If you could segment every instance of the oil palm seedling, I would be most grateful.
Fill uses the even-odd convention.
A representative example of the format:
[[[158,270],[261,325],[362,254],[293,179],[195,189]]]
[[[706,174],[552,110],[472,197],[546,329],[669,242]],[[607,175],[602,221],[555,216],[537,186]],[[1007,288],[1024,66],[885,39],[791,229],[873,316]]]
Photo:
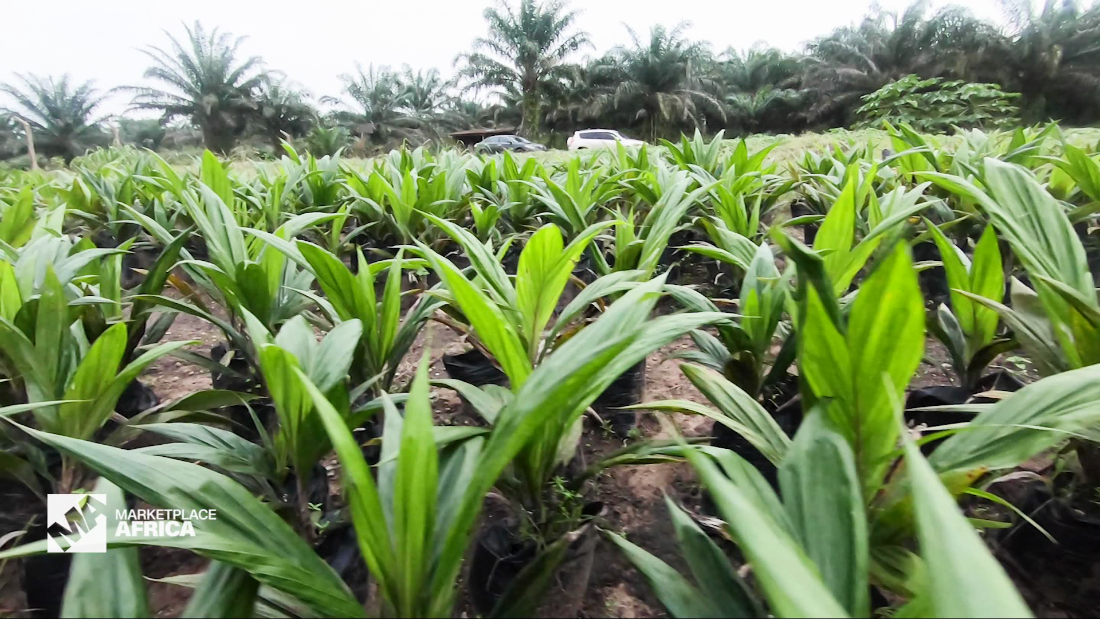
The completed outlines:
[[[467,170],[468,183],[472,190],[480,194],[490,204],[496,205],[503,218],[514,232],[522,232],[537,225],[538,201],[533,197],[536,190],[535,182],[547,173],[536,158],[526,158],[521,166],[510,152],[506,151],[497,158],[484,158],[481,170],[476,172],[472,168]]]
[[[535,198],[546,208],[548,217],[563,230],[568,238],[576,238],[592,224],[602,219],[603,213],[602,209],[622,194],[625,190],[616,177],[606,175],[600,167],[590,167],[582,170],[582,161],[578,158],[574,158],[567,164],[563,174],[558,175],[544,174],[541,183],[533,184]]]
[[[774,173],[776,165],[764,165],[765,158],[774,146],[764,148],[750,155],[743,139],[714,174],[701,167],[692,165],[688,168],[699,184],[712,187],[702,211],[707,214],[696,221],[716,245],[721,247],[730,243],[724,234],[716,230],[723,229],[759,243],[761,232],[761,218],[771,210],[793,185],[792,181],[784,181]],[[783,225],[796,225],[806,220],[798,219]]]
[[[1096,326],[1097,296],[1083,246],[1061,204],[1045,191],[1032,174],[1017,165],[986,158],[979,185],[956,176],[930,172],[921,175],[953,192],[964,196],[979,206],[1011,248],[1014,255],[1030,277],[1033,289],[1016,280],[1012,287],[1013,310],[981,295],[969,295],[972,300],[997,310],[1044,375],[1100,362],[1100,333]]]
[[[402,275],[404,269],[419,268],[425,264],[423,260],[404,259],[401,250],[394,259],[368,263],[361,251],[357,253],[357,269],[354,273],[330,252],[304,241],[297,241],[295,255],[299,256],[305,266],[314,276],[324,296],[309,295],[319,304],[326,320],[336,327],[348,321],[358,321],[364,336],[356,349],[352,376],[360,383],[369,383],[373,392],[390,391],[399,362],[405,357],[419,332],[441,304],[437,299],[421,297],[402,319]],[[385,277],[381,296],[376,292],[383,273]]]
[[[926,222],[928,229],[932,234],[940,253],[950,291],[950,307],[941,303],[927,321],[929,330],[945,345],[950,355],[960,386],[974,392],[987,367],[996,356],[1015,347],[1016,343],[1010,339],[997,337],[999,318],[995,310],[975,300],[971,295],[1001,303],[1005,290],[1005,279],[999,246],[993,226],[988,226],[975,246],[972,259],[954,245],[934,224]]]
[[[700,169],[710,175],[720,175],[723,167],[722,154],[722,139],[725,131],[719,131],[708,144],[697,128],[693,137],[690,141],[686,135],[682,135],[679,145],[667,140],[661,140],[661,144],[667,149],[667,155],[671,161],[684,170]]]
[[[341,461],[349,506],[363,557],[378,585],[377,607],[386,615],[433,616],[449,613],[455,599],[455,583],[486,494],[525,445],[547,428],[571,424],[620,371],[676,332],[671,320],[655,325],[648,317],[661,283],[655,282],[637,288],[579,335],[563,345],[562,351],[528,374],[527,380],[500,412],[492,428],[438,449],[429,410],[427,366],[421,363],[402,417],[391,403],[385,406],[386,426],[382,459],[373,475],[340,412],[301,368],[290,375],[286,387],[306,395]],[[218,519],[195,521],[195,537],[138,538],[109,535],[105,565],[123,569],[129,584],[119,602],[139,603],[144,596],[137,567],[121,549],[144,544],[177,546],[214,559],[203,587],[240,582],[235,608],[242,611],[278,600],[290,600],[319,615],[361,616],[365,613],[333,571],[272,511],[226,475],[198,465],[138,451],[116,448],[20,426],[21,430],[75,458],[127,492],[152,503],[186,509],[217,501]],[[537,603],[537,591],[531,589],[507,598],[507,609],[525,614]],[[46,552],[45,542],[35,542],[2,552],[3,559]],[[565,545],[560,543],[549,550],[559,557]],[[119,492],[104,487],[117,502]],[[84,586],[79,578],[69,586]]]
[[[520,257],[514,285],[493,253],[468,232],[446,222],[438,222],[466,248],[478,279],[471,281],[447,259],[422,246],[449,293],[448,303],[463,314],[478,342],[502,368],[511,388],[480,388],[451,379],[443,383],[458,390],[490,424],[498,423],[509,402],[522,396],[524,386],[534,372],[552,360],[560,359],[575,342],[592,341],[592,326],[618,320],[646,321],[660,290],[661,279],[638,285],[638,272],[624,271],[601,278],[589,285],[560,312],[555,323],[550,322],[573,267],[588,243],[608,224],[598,224],[564,247],[559,229],[550,223],[530,237]],[[514,514],[519,519],[506,534],[517,542],[534,534],[531,568],[552,573],[561,556],[551,561],[543,554],[582,528],[587,515],[579,493],[554,491],[554,480],[575,452],[583,407],[558,418],[523,446],[501,488],[514,504]],[[653,330],[642,350],[635,351],[632,363],[617,366],[613,379],[643,358],[651,350],[696,326],[726,318],[720,313],[690,313],[658,318],[650,321]],[[504,601],[517,594],[505,593],[510,575],[475,583],[474,595],[490,608],[500,594]],[[575,323],[589,306],[604,296],[624,289],[629,290],[590,326]],[[522,571],[514,575],[516,586],[525,581]]]
[[[350,138],[349,132],[344,127],[337,125],[330,126],[324,122],[318,122],[305,136],[304,142],[305,150],[315,155],[322,156],[329,156],[336,155],[348,146]]]
[[[347,183],[351,192],[352,208],[362,220],[378,223],[373,236],[382,236],[386,240],[376,248],[389,252],[395,245],[410,245],[417,239],[430,237],[435,231],[424,215],[429,214],[439,217],[451,217],[464,207],[464,189],[466,180],[465,161],[461,159],[452,160],[448,166],[446,162],[424,160],[418,163],[412,157],[380,162],[366,177],[355,172],[347,176]]]
[[[719,546],[680,507],[666,497],[677,541],[689,569],[691,580],[631,541],[612,533],[609,537],[644,576],[663,604],[674,617],[760,615],[765,605],[777,616],[874,616],[867,591],[876,584],[871,523],[865,518],[853,453],[847,442],[828,423],[818,410],[801,427],[779,469],[780,493],[771,490],[747,462],[726,449],[687,454],[727,522],[731,536],[754,572],[756,586],[751,588]],[[1030,616],[1029,610],[1010,579],[955,504],[948,488],[911,442],[905,446],[905,469],[910,488],[918,551],[909,558],[928,572],[916,582],[912,596],[895,608],[896,612],[946,617],[979,616],[994,612],[1008,616]],[[964,589],[965,583],[981,586],[978,597]],[[797,595],[791,592],[792,581],[799,583]]]
[[[791,329],[782,322],[792,290],[793,266],[782,272],[776,267],[774,253],[766,242],[757,247],[752,260],[748,263],[741,283],[737,309],[740,318],[737,322],[715,325],[716,335],[698,329],[690,334],[697,349],[678,353],[672,358],[682,358],[719,372],[743,391],[756,399],[767,398],[766,393],[786,382],[788,366],[793,362],[794,341],[785,339]],[[672,294],[678,301],[695,311],[720,311],[712,301],[699,293],[685,290]],[[779,353],[772,354],[777,338],[780,342]]]
[[[46,235],[32,240],[14,255],[0,257],[0,373],[0,399],[7,414],[18,414],[23,424],[65,436],[108,441],[118,433],[114,422],[123,422],[151,404],[137,397],[144,387],[137,379],[141,372],[158,359],[181,348],[190,342],[157,343],[164,332],[157,333],[158,327],[146,328],[147,308],[136,306],[124,317],[120,285],[121,249],[82,249],[64,236]],[[45,537],[46,525],[32,515],[49,494],[73,492],[88,473],[79,463],[36,441],[6,427],[0,433],[0,472],[26,488],[10,493],[16,499],[8,516],[24,525],[29,540]],[[25,581],[40,583],[25,588],[31,605],[53,608],[60,593],[55,586],[65,575],[52,573],[57,562],[24,563]],[[142,283],[149,287],[166,273],[165,268]],[[138,351],[134,348],[145,341],[149,344]]]
[[[980,186],[959,177],[927,172],[927,177],[949,191],[961,194],[978,205],[1005,239],[1030,279],[1032,288],[1014,278],[1010,286],[1011,308],[985,296],[967,295],[974,301],[998,313],[1041,374],[1052,375],[1075,368],[1088,367],[1100,362],[1100,325],[1096,290],[1083,245],[1062,205],[1042,187],[1031,173],[1017,165],[989,158],[984,161]],[[1085,478],[1092,486],[1100,482],[1095,445],[1081,443],[1076,446]]]
[[[715,459],[721,465],[710,470],[751,496],[744,505],[763,507],[782,519],[777,529],[809,546],[800,554],[813,562],[836,559],[835,552],[855,552],[858,577],[854,582],[827,576],[824,582],[846,613],[867,615],[867,582],[895,593],[915,604],[926,603],[929,584],[918,565],[930,558],[913,553],[913,542],[918,542],[922,551],[936,539],[926,527],[926,513],[918,504],[927,497],[906,476],[920,473],[936,484],[942,514],[956,511],[952,501],[986,475],[1011,468],[1032,455],[1065,441],[1065,430],[1086,428],[1098,411],[1096,405],[1084,405],[1077,392],[1096,372],[1095,366],[1031,385],[993,405],[985,405],[964,431],[949,430],[926,464],[912,444],[904,448],[905,464],[896,466],[898,440],[908,443],[900,415],[901,398],[923,352],[924,312],[915,272],[903,242],[896,244],[874,268],[845,313],[827,276],[823,259],[795,241],[779,238],[798,270],[796,337],[804,421],[792,440],[752,396],[716,373],[685,366],[685,370],[716,408],[691,403],[657,402],[655,408],[710,415],[738,432],[753,449],[736,458],[720,451]],[[826,550],[798,532],[800,495],[809,487],[847,497],[856,510],[836,505],[838,522],[855,516],[855,542]],[[834,445],[823,452],[845,451],[847,475],[828,474],[833,483],[844,478],[843,491],[814,482],[804,486],[791,472],[807,454],[807,437],[823,431],[833,434]],[[757,454],[778,469],[779,502],[760,476]],[[750,563],[770,560],[749,548],[757,541],[734,536]],[[722,496],[713,499],[727,518],[741,517],[734,531],[744,525],[745,511],[722,506]],[[650,556],[620,542],[638,561],[653,564]],[[770,604],[779,603],[764,580],[757,582]],[[715,467],[704,455],[691,455],[694,466]],[[761,566],[752,565],[759,578]]]
[[[1061,190],[1064,200],[1075,205],[1069,216],[1072,222],[1078,223],[1086,220],[1100,211],[1100,164],[1096,159],[1095,154],[1091,155],[1085,150],[1063,140],[1061,147],[1063,152],[1062,157],[1046,159],[1057,167],[1057,172],[1052,170],[1050,182],[1051,191]]]
[[[184,258],[179,264],[195,284],[176,278],[169,281],[185,296],[183,300],[160,294],[138,295],[134,299],[156,305],[163,312],[191,314],[216,326],[226,338],[226,358],[203,362],[196,355],[188,355],[188,359],[202,363],[213,370],[250,382],[258,367],[256,352],[244,332],[245,316],[249,315],[259,321],[268,331],[277,332],[279,325],[307,310],[313,302],[306,293],[314,280],[312,274],[300,265],[305,262],[291,249],[292,259],[281,249],[302,231],[335,218],[335,213],[302,213],[283,223],[272,233],[239,225],[230,205],[236,202],[230,178],[221,163],[208,150],[204,156],[200,178],[196,188],[177,187],[181,211],[201,234],[209,260],[199,260],[186,250],[179,251]],[[168,245],[177,238],[175,233],[151,218],[131,209],[127,209],[152,237]],[[217,303],[229,314],[226,318],[219,317],[207,304],[206,297]]]
[[[713,182],[688,191],[698,182],[686,172],[675,171],[663,180],[658,187],[659,195],[648,204],[642,203],[644,198],[624,212],[621,208],[615,214],[616,227],[610,265],[602,252],[593,252],[596,274],[603,275],[618,271],[638,270],[650,278],[660,266],[671,238],[682,226],[687,214],[698,207],[702,199],[717,183]],[[638,224],[638,211],[643,209],[644,214]],[[642,183],[636,182],[634,187],[640,187]]]

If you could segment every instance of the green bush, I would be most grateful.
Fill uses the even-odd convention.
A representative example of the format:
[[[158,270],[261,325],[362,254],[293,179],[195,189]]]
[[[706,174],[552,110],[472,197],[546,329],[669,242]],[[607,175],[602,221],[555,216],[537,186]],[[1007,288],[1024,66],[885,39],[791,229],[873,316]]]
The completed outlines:
[[[1021,95],[1017,93],[1006,93],[996,84],[964,82],[960,80],[946,81],[942,78],[921,79],[916,75],[908,75],[862,97],[865,104],[856,110],[858,128],[875,127],[886,121],[894,124],[907,123],[917,130],[925,132],[946,132],[953,127],[968,128],[992,128],[1018,123],[1018,109],[1012,102]]]

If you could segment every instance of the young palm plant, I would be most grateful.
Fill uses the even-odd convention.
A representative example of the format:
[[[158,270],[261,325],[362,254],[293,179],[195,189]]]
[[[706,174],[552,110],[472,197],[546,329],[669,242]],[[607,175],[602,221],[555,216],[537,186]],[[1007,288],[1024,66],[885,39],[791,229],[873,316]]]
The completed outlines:
[[[1047,375],[1100,362],[1100,307],[1083,246],[1064,209],[1026,169],[987,157],[978,184],[957,176],[929,172],[922,175],[951,192],[964,196],[978,205],[1007,243],[1031,279],[1032,289],[1015,279],[1011,285],[1012,309],[1002,305],[996,297],[963,293],[981,305],[995,309],[1010,328],[1042,374]]]
[[[580,342],[593,342],[592,326],[618,320],[646,320],[664,283],[661,278],[638,285],[639,271],[622,271],[597,279],[561,310],[555,323],[550,323],[574,265],[588,243],[610,223],[595,225],[565,247],[558,227],[550,223],[532,235],[521,254],[514,284],[491,251],[466,231],[448,222],[436,221],[467,250],[477,278],[472,281],[445,258],[421,246],[449,293],[447,302],[465,318],[478,342],[499,364],[510,383],[510,390],[499,388],[480,389],[453,379],[441,383],[460,392],[490,424],[497,425],[509,404],[519,398],[532,375],[548,363],[559,361]],[[559,417],[523,445],[506,476],[498,484],[513,505],[513,513],[518,520],[510,534],[535,546],[529,564],[510,583],[504,578],[473,582],[476,597],[481,589],[504,592],[499,601],[486,594],[481,603],[506,605],[526,587],[534,587],[526,578],[538,575],[543,586],[560,562],[570,539],[578,537],[587,517],[583,503],[582,479],[569,479],[563,468],[572,458],[578,442],[583,407]],[[615,379],[649,352],[698,326],[727,318],[724,314],[714,312],[670,315],[650,320],[645,337],[637,343],[632,364],[616,366]],[[625,294],[590,326],[581,319],[586,309],[600,298],[626,290]],[[534,590],[527,597],[539,599]]]
[[[305,260],[288,258],[286,248],[290,241],[304,230],[336,218],[338,214],[314,212],[293,216],[272,232],[240,226],[231,206],[236,202],[231,176],[209,150],[204,155],[198,187],[177,186],[181,209],[198,229],[210,260],[197,260],[186,249],[179,252],[186,258],[178,263],[206,296],[224,307],[229,316],[223,319],[208,307],[204,298],[190,284],[179,278],[170,280],[185,296],[185,300],[174,299],[160,294],[140,295],[134,299],[158,306],[162,311],[192,314],[218,327],[223,333],[234,358],[242,358],[253,372],[258,368],[254,350],[243,331],[245,313],[257,318],[268,331],[275,332],[282,323],[304,312],[313,302],[307,293],[313,281],[313,274],[301,267]],[[158,241],[170,245],[177,236],[154,219],[131,208],[126,209]],[[214,370],[218,372],[237,372],[216,358]]]
[[[932,223],[926,221],[926,225],[939,249],[950,292],[951,307],[941,304],[928,321],[929,330],[942,342],[949,352],[960,386],[975,392],[987,366],[1000,354],[1015,347],[1016,343],[1009,338],[997,338],[999,318],[995,310],[973,299],[971,295],[984,298],[997,303],[1002,301],[1005,289],[1005,281],[1000,250],[994,227],[988,225],[975,247],[972,261]]]
[[[615,533],[608,535],[647,579],[657,596],[673,617],[761,616],[766,606],[777,617],[822,616],[871,617],[882,609],[871,609],[868,592],[875,583],[873,528],[865,515],[852,448],[817,408],[801,427],[780,467],[778,496],[748,463],[729,450],[686,453],[727,523],[728,532],[754,573],[755,588],[748,585],[720,547],[678,505],[666,498],[677,540],[691,575],[691,580],[640,547]],[[895,610],[897,616],[935,616],[939,617],[1030,616],[1029,610],[1008,576],[961,513],[948,490],[917,448],[906,440],[904,466],[914,513],[918,554],[909,555],[912,562],[921,564],[926,573],[914,580],[912,596]]]
[[[638,286],[532,370],[510,400],[500,410],[492,427],[438,447],[437,429],[432,427],[426,362],[421,362],[402,416],[390,402],[385,405],[386,428],[382,457],[374,472],[368,467],[343,413],[313,381],[305,368],[288,373],[286,387],[306,395],[340,459],[347,499],[364,560],[379,587],[372,606],[385,616],[435,617],[449,615],[455,600],[455,583],[487,492],[519,454],[548,431],[571,425],[618,374],[665,341],[706,318],[688,315],[653,321],[649,317],[662,283],[656,281]],[[195,594],[202,601],[218,586],[234,601],[233,614],[248,615],[273,606],[321,616],[365,616],[346,586],[287,523],[231,478],[202,466],[137,451],[130,451],[20,426],[21,430],[84,464],[126,492],[157,507],[190,510],[218,507],[217,519],[195,521],[195,537],[123,538],[108,530],[108,551],[99,567],[123,576],[126,589],[66,596],[88,602],[128,604],[140,611],[144,594],[138,565],[124,549],[137,545],[159,545],[184,548],[214,560]],[[538,586],[509,597],[502,613],[529,614],[538,600]],[[0,552],[0,560],[46,552],[44,540]],[[116,492],[107,488],[110,501],[120,502]],[[20,410],[2,409],[5,420]],[[84,576],[73,582],[88,591]],[[550,549],[559,557],[565,543]]]
[[[671,174],[660,183],[659,194],[651,195],[652,202],[645,203],[646,210],[639,226],[637,222],[637,209],[642,208],[641,204],[630,208],[625,213],[621,210],[614,212],[616,225],[612,255],[613,261],[609,264],[603,252],[593,250],[595,272],[600,275],[629,270],[640,270],[647,278],[652,277],[660,265],[672,235],[682,227],[687,214],[698,207],[703,196],[715,186],[715,182],[688,191],[696,181],[689,174],[678,171]]]
[[[829,428],[851,453],[849,490],[865,511],[866,530],[855,537],[868,545],[867,575],[848,581],[847,598],[832,590],[849,614],[867,614],[866,603],[848,604],[845,600],[866,599],[866,582],[918,601],[927,587],[911,549],[914,538],[928,544],[916,488],[906,480],[905,469],[916,466],[910,449],[904,465],[899,466],[897,445],[907,434],[900,421],[900,402],[924,350],[924,312],[915,271],[905,244],[896,242],[878,263],[844,312],[827,274],[826,260],[796,241],[778,237],[788,256],[797,263],[798,283],[795,338],[805,424]],[[972,407],[980,412],[966,428],[932,428],[929,439],[951,435],[935,449],[929,463],[953,496],[968,493],[988,495],[971,487],[987,475],[1010,469],[1041,451],[1064,442],[1066,434],[1086,429],[1100,414],[1100,404],[1084,404],[1097,387],[1084,387],[1100,370],[1093,366],[1029,386],[994,405]],[[755,450],[740,454],[752,461],[757,452],[780,471],[778,482],[784,501],[793,500],[781,472],[800,454],[797,433],[793,442],[755,399],[716,373],[685,366],[685,371],[716,408],[665,402],[653,403],[654,408],[708,415],[739,433]],[[744,475],[724,466],[727,476],[759,498],[764,479],[744,481]],[[816,538],[804,539],[815,561],[830,560],[837,548],[825,552]],[[850,523],[851,509],[838,510]]]
[[[602,167],[593,167],[582,171],[582,162],[580,158],[572,158],[566,166],[564,175],[544,175],[541,184],[534,184],[535,193],[534,197],[546,207],[550,219],[564,231],[567,238],[576,238],[591,225],[602,219],[603,212],[601,209],[621,195],[625,189],[618,181],[618,176],[608,175]]]
[[[737,311],[741,316],[738,323],[716,325],[716,336],[698,329],[690,334],[698,350],[677,353],[673,358],[686,359],[717,371],[754,398],[760,399],[771,389],[785,382],[788,368],[793,361],[794,342],[785,338],[790,330],[781,320],[790,298],[794,268],[789,266],[782,274],[777,268],[771,247],[765,243],[758,246],[741,282]],[[682,290],[673,293],[674,298],[693,311],[719,311],[717,306],[704,296],[689,290]],[[777,337],[781,339],[780,350],[776,356],[771,353]]]
[[[1065,209],[1027,170],[1017,165],[986,158],[978,185],[960,177],[936,173],[925,173],[927,177],[948,191],[961,195],[978,205],[1005,239],[1031,279],[1032,289],[1015,278],[1011,284],[1011,307],[1002,304],[995,298],[970,294],[969,298],[987,308],[995,310],[1010,329],[1039,372],[1047,376],[1100,363],[1100,304],[1084,248]],[[1077,450],[1086,481],[1093,487],[1100,486],[1100,451],[1092,443],[1078,443]]]

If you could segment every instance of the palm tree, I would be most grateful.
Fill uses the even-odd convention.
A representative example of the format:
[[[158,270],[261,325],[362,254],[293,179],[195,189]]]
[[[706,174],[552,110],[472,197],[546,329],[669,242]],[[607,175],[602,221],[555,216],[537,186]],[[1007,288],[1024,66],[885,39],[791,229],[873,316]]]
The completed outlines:
[[[743,130],[749,133],[772,130],[788,130],[796,124],[793,114],[802,109],[807,97],[801,86],[803,71],[803,60],[800,56],[789,54],[775,48],[755,46],[743,53],[729,48],[715,67],[715,78],[730,121]]]
[[[437,69],[421,70],[414,71],[410,66],[404,65],[400,79],[404,110],[406,114],[416,121],[422,134],[433,139],[440,139],[442,131],[446,130],[449,125],[445,117],[455,99],[453,91],[454,84],[453,80],[444,80]]]
[[[4,161],[19,155],[22,150],[22,145],[20,141],[15,121],[12,117],[4,115],[0,115],[0,161]]]
[[[592,100],[592,111],[600,115],[610,109],[619,110],[643,125],[645,133],[651,140],[668,133],[674,123],[698,126],[699,112],[705,111],[725,119],[722,103],[706,91],[714,86],[702,71],[712,60],[704,43],[687,41],[683,33],[688,24],[681,24],[670,30],[658,25],[652,28],[648,41],[644,42],[628,27],[633,46],[615,48],[591,69],[593,74],[613,84]]]
[[[374,68],[372,64],[366,71],[357,64],[355,74],[344,74],[339,77],[344,83],[344,93],[350,99],[345,101],[334,97],[322,98],[323,103],[339,106],[333,114],[333,118],[348,127],[353,134],[362,136],[370,143],[377,145],[389,144],[414,137],[419,121],[408,113],[408,95],[398,74],[387,67]]]
[[[779,131],[788,132],[799,125],[800,120],[795,118],[796,113],[804,109],[807,96],[806,91],[790,88],[776,88],[770,85],[766,85],[753,92],[728,92],[724,98],[728,119],[736,124],[743,132],[751,134],[767,131]]]
[[[410,66],[404,65],[401,80],[403,91],[404,104],[411,114],[419,118],[429,119],[438,114],[455,99],[452,90],[454,85],[452,81],[444,80],[437,69],[421,70],[414,71]]]
[[[244,38],[213,30],[208,34],[197,21],[193,28],[185,26],[187,37],[186,46],[169,34],[171,50],[152,47],[142,51],[156,64],[145,71],[144,77],[165,84],[167,89],[137,86],[123,88],[136,93],[132,105],[136,109],[162,110],[165,119],[185,117],[202,130],[204,146],[216,152],[227,153],[245,130],[249,119],[257,109],[255,94],[268,78],[261,69],[262,61],[257,55],[238,61],[238,52]]]
[[[271,143],[277,153],[281,152],[281,141],[287,136],[302,136],[308,133],[315,120],[315,111],[309,103],[309,96],[285,81],[270,81],[262,86],[257,99],[258,111],[256,118],[256,126]]]
[[[59,79],[17,75],[22,84],[0,84],[0,90],[10,96],[18,106],[1,110],[27,123],[31,129],[34,137],[36,150],[47,156],[61,156],[67,163],[91,147],[106,144],[106,135],[98,124],[103,118],[94,118],[97,109],[107,97],[99,94],[90,81],[77,85],[71,84],[67,75]]]
[[[597,97],[603,93],[610,91],[616,84],[615,77],[603,68],[607,61],[602,58],[591,59],[586,65],[573,65],[563,68],[562,74],[547,86],[547,101],[544,119],[551,131],[557,133],[568,133],[589,123],[611,126],[631,126],[634,120],[612,109],[602,110],[596,105]]]
[[[1041,11],[1037,13],[1031,0],[1002,0],[1005,11],[1016,30],[1007,65],[1012,73],[1008,77],[1022,95],[1021,107],[1026,120],[1034,122],[1053,118],[1075,123],[1095,122],[1100,115],[1100,3],[1083,11],[1074,0],[1046,0]]]
[[[754,46],[742,53],[731,48],[722,54],[715,68],[717,73],[716,77],[724,88],[745,92],[755,92],[765,87],[793,87],[798,85],[803,71],[803,60],[800,56],[786,53],[776,48],[761,46]]]
[[[469,79],[471,88],[499,88],[520,94],[522,115],[520,132],[537,137],[540,131],[547,89],[562,75],[569,57],[580,49],[591,46],[587,33],[574,30],[579,11],[567,10],[562,0],[548,0],[542,3],[531,0],[521,0],[519,6],[515,8],[505,0],[500,0],[499,7],[486,9],[484,15],[489,24],[489,35],[474,40],[473,53],[461,54],[455,61],[462,66],[460,75]]]
[[[839,28],[808,45],[806,85],[814,89],[816,103],[808,112],[811,118],[837,127],[851,123],[853,110],[860,105],[860,98],[905,75],[916,74],[922,77],[951,77],[976,81],[974,77],[989,71],[982,63],[994,62],[996,55],[991,50],[1003,47],[1005,40],[992,26],[976,18],[966,10],[958,7],[945,7],[927,20],[928,0],[918,0],[899,15],[877,9],[857,25]]]

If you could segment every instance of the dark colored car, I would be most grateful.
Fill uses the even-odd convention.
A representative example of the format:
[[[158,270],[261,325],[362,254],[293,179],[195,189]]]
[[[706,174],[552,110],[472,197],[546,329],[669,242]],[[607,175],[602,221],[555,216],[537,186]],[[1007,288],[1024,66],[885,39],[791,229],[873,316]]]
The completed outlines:
[[[545,151],[546,146],[532,142],[522,137],[514,135],[500,135],[488,137],[474,146],[475,152],[482,153],[498,153],[508,150],[515,152],[522,152]]]

